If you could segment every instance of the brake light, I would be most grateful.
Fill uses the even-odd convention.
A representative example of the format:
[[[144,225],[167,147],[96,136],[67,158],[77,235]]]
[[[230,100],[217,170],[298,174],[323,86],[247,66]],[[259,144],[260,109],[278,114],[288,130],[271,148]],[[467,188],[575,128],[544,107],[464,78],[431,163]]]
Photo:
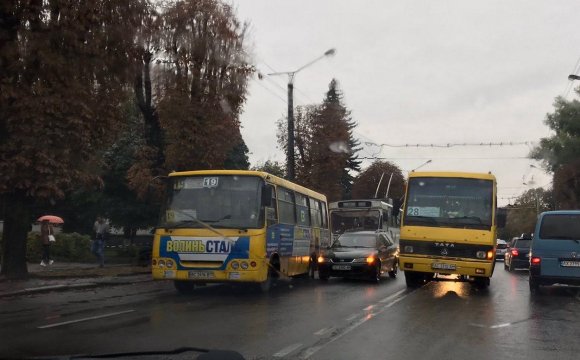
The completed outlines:
[[[518,256],[519,254],[518,250],[517,249],[513,249],[512,248],[511,253],[513,256]]]
[[[531,264],[534,265],[540,265],[541,263],[541,258],[539,257],[532,257],[531,260]]]

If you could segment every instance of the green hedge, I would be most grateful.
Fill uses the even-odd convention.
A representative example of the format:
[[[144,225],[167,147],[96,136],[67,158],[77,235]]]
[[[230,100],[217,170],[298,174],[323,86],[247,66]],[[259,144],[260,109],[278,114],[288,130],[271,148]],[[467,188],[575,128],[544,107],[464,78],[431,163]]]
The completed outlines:
[[[90,252],[91,240],[89,236],[76,233],[60,233],[55,235],[56,239],[56,242],[52,243],[50,249],[50,257],[57,260],[63,260],[75,262],[88,262],[95,261],[95,256]],[[42,252],[42,246],[39,233],[29,233],[27,241],[27,260],[33,262],[37,262],[41,260]]]

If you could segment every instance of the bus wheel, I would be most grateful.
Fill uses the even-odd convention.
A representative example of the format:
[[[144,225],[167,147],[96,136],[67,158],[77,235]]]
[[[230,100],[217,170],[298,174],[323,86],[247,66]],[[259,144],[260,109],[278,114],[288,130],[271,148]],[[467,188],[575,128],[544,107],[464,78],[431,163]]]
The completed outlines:
[[[265,281],[259,283],[259,285],[261,292],[266,293],[270,291],[273,284],[276,280],[278,278],[278,274],[280,270],[280,266],[279,261],[277,257],[275,257],[271,259],[271,260],[268,267],[267,277]]]
[[[177,291],[182,294],[187,295],[187,294],[191,294],[194,292],[195,284],[195,283],[191,281],[187,281],[175,280],[174,285]]]
[[[414,288],[418,287],[422,284],[423,276],[414,272],[410,271],[405,271],[405,276],[406,284],[408,288]]]
[[[474,282],[475,286],[479,289],[485,289],[489,287],[490,283],[490,278],[486,277],[476,277],[474,280]]]

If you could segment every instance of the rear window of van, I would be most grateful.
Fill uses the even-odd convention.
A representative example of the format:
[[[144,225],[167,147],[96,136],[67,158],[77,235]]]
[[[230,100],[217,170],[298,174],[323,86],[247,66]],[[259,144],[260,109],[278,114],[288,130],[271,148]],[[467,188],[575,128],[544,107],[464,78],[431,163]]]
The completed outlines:
[[[542,239],[559,240],[580,240],[580,214],[554,214],[552,215],[545,215],[542,220],[539,233],[539,237]]]

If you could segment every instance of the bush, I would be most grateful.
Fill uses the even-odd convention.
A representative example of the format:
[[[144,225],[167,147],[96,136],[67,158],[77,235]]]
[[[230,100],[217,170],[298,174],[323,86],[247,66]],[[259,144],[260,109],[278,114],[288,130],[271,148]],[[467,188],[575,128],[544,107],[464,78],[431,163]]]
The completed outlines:
[[[58,233],[60,234],[55,234],[56,240],[50,247],[50,252],[51,258],[62,261],[85,262],[90,262],[95,260],[90,250],[91,240],[89,236],[76,233]],[[29,233],[27,241],[27,260],[31,262],[37,262],[41,260],[42,252],[42,246],[39,233]]]

